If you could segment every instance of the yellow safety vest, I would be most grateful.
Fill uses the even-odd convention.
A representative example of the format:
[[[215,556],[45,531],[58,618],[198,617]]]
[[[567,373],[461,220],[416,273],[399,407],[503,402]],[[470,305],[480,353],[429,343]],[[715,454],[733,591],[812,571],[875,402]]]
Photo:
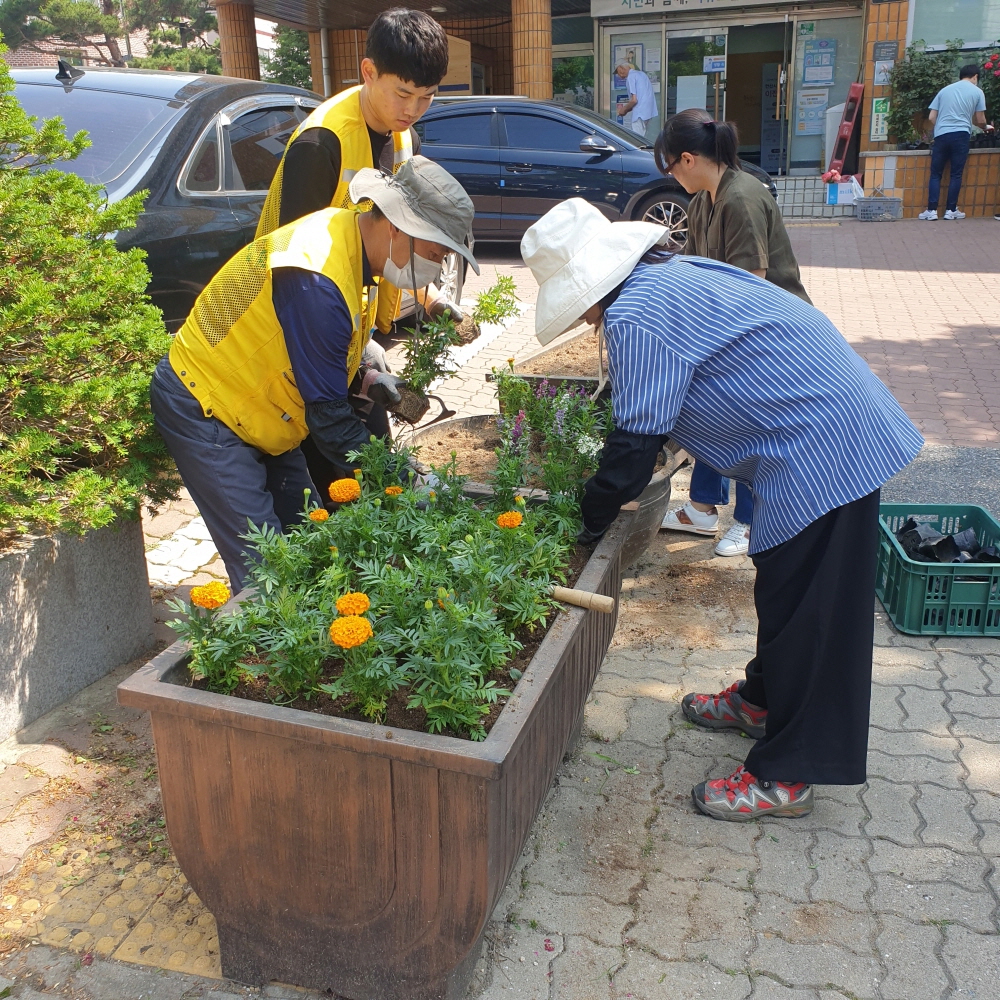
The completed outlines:
[[[357,211],[332,208],[311,214],[251,243],[235,255],[217,274],[199,296],[187,320],[176,336],[169,355],[172,368],[199,403],[206,417],[216,417],[250,445],[275,456],[297,447],[308,434],[304,403],[297,388],[281,326],[272,304],[272,268],[290,266],[320,273],[331,279],[343,295],[354,322],[347,362],[348,382],[356,375],[378,303],[378,294],[363,295],[363,252]]]
[[[331,203],[332,207],[347,208],[352,206],[347,186],[359,169],[373,167],[371,144],[366,123],[362,114],[360,97],[361,87],[357,86],[337,94],[315,109],[297,128],[289,141],[270,186],[256,232],[256,239],[275,231],[279,224],[284,159],[288,149],[298,136],[305,130],[318,127],[327,129],[337,134],[341,151],[341,167],[339,180]],[[381,282],[380,307],[376,316],[376,326],[384,333],[388,333],[399,308],[401,293],[387,282]],[[409,130],[392,133],[394,153],[393,163],[394,173],[405,160],[412,157],[412,144]]]

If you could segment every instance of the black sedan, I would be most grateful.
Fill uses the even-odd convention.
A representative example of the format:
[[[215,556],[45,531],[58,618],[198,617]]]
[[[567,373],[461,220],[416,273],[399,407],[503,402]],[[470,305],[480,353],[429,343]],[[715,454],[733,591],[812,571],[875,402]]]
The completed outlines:
[[[481,241],[519,240],[524,231],[550,208],[568,197],[584,197],[613,220],[644,220],[661,224],[671,229],[676,247],[686,239],[688,195],[672,177],[661,175],[655,165],[651,142],[585,108],[553,102],[497,97],[457,98],[438,99],[415,127],[422,139],[422,152],[448,169],[463,185],[475,204],[474,235]],[[743,161],[743,168],[757,177],[776,196],[775,184],[761,168]]]
[[[323,98],[294,87],[214,76],[130,69],[76,68],[61,65],[58,78],[55,69],[12,69],[17,98],[28,113],[39,118],[63,117],[68,134],[88,131],[92,145],[76,160],[56,165],[104,187],[112,203],[139,189],[150,192],[136,228],[118,233],[117,242],[123,248],[138,246],[146,251],[152,279],[149,288],[154,303],[162,309],[169,328],[176,329],[186,317],[198,293],[233,254],[252,239],[267,190],[292,131]]]

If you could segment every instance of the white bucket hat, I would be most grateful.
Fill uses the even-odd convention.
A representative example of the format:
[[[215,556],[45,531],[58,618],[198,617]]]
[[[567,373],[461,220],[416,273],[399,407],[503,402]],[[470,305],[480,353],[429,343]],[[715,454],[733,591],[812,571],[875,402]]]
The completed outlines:
[[[573,326],[588,309],[625,280],[643,255],[653,246],[670,240],[670,231],[654,223],[632,222],[611,222],[596,208],[582,198],[571,198],[554,207],[527,230],[521,242],[521,254],[539,285],[536,307],[536,337],[543,346]]]
[[[418,155],[405,161],[395,173],[390,175],[372,168],[361,168],[348,185],[350,197],[356,203],[369,198],[395,226],[409,236],[440,244],[462,255],[479,275],[480,269],[472,253],[472,224],[474,216],[473,203],[461,185],[447,170],[428,158]]]

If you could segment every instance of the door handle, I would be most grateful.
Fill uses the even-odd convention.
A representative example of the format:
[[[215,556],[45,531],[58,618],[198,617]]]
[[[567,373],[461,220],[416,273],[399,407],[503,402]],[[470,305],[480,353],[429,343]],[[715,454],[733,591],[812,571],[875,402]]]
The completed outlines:
[[[506,171],[514,173],[524,173],[531,172],[533,168],[531,164],[525,163],[510,163],[505,166]]]

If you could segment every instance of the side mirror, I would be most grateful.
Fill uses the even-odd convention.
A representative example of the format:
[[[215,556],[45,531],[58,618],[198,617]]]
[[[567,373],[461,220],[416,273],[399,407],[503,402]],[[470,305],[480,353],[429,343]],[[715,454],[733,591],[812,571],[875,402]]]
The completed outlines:
[[[580,151],[587,153],[605,153],[614,151],[614,147],[608,143],[604,137],[597,135],[589,135],[580,141]]]

